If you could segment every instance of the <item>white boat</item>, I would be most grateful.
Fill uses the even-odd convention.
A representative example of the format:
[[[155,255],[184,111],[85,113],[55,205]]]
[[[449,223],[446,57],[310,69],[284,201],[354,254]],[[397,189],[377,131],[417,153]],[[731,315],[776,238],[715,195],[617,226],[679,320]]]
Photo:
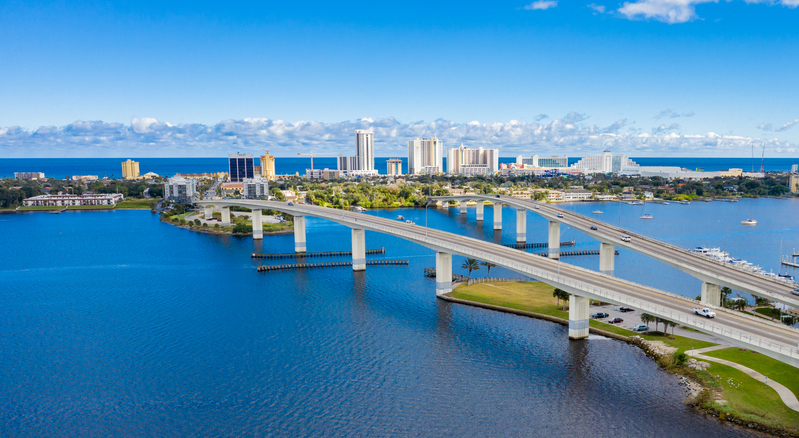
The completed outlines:
[[[645,214],[641,216],[640,219],[653,219],[653,216],[650,214]]]
[[[594,212],[593,210],[593,214],[603,214],[603,212],[599,210],[595,210]]]
[[[663,204],[665,205],[669,205],[671,204],[667,201],[664,201]]]
[[[740,222],[742,223],[740,224],[745,225],[752,226],[757,225],[757,220],[753,219],[748,219]]]
[[[365,212],[366,210],[366,208],[360,206],[356,206],[352,208],[353,211],[360,212]]]
[[[397,219],[401,221],[404,221],[405,220],[404,216],[400,215],[399,214]]]

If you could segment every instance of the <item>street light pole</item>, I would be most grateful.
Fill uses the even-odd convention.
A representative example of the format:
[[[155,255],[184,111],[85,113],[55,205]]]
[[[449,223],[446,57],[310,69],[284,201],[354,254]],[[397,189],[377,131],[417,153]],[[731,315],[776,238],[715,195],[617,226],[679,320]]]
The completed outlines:
[[[719,222],[724,226],[725,230],[724,248],[724,252],[727,252],[727,227],[725,223],[724,225],[724,222],[720,220],[716,220]]]

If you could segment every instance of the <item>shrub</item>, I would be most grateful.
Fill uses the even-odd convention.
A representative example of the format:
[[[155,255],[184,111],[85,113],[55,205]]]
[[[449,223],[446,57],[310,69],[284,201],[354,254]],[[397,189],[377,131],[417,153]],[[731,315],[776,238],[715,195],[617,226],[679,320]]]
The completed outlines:
[[[683,365],[687,362],[688,358],[688,356],[683,352],[678,352],[680,353],[675,353],[674,357],[677,365],[679,366]]]
[[[235,233],[246,233],[250,232],[251,227],[246,224],[240,223],[238,223],[233,227],[232,232]]]

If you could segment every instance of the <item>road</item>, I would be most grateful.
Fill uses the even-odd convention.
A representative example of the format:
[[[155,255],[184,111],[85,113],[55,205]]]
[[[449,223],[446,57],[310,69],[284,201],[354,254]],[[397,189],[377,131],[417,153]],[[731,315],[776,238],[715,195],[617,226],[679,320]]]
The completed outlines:
[[[527,275],[576,294],[599,299],[644,310],[651,314],[678,321],[687,326],[718,335],[738,345],[743,345],[793,364],[799,367],[799,352],[796,348],[799,337],[799,330],[783,325],[725,309],[717,309],[717,317],[710,320],[693,315],[692,309],[697,305],[694,300],[582,268],[488,242],[443,231],[380,217],[310,205],[297,204],[291,205],[273,201],[217,200],[213,201],[198,201],[202,205],[214,205],[218,207],[236,205],[247,208],[279,210],[297,216],[311,216],[331,220],[353,228],[372,230],[406,239],[438,251],[447,252],[490,262],[522,274]],[[764,349],[754,345],[755,341],[762,346],[764,341],[776,344]],[[760,339],[743,341],[742,334]],[[774,356],[774,349],[790,351]]]
[[[551,221],[556,221],[581,231],[598,240],[647,255],[670,265],[706,282],[720,285],[770,299],[799,308],[799,297],[790,293],[797,285],[778,281],[762,275],[735,268],[724,263],[717,262],[709,258],[638,233],[620,228],[597,219],[579,214],[542,202],[505,196],[498,199],[495,195],[467,195],[457,196],[435,197],[431,199],[443,201],[463,201],[467,200],[501,202],[512,207],[529,210]],[[620,241],[623,235],[632,236],[631,242]],[[592,225],[598,229],[592,230]]]

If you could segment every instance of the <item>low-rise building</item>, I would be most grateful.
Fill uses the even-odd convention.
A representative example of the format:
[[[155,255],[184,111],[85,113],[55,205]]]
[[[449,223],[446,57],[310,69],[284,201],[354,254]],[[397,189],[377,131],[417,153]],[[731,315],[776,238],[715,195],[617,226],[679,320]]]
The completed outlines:
[[[593,194],[591,191],[584,189],[567,189],[564,193],[564,199],[567,201],[588,200],[593,198]]]
[[[232,197],[237,196],[242,194],[243,190],[243,183],[239,182],[228,182],[220,184],[220,192],[223,197]]]
[[[45,174],[42,172],[14,172],[15,179],[20,180],[34,180],[45,179]]]
[[[79,196],[71,194],[63,195],[64,194],[54,195],[40,195],[29,198],[23,200],[23,205],[27,207],[40,206],[73,206],[96,205],[115,205],[124,199],[124,195],[117,193],[113,194],[84,194]]]
[[[176,176],[168,179],[165,184],[164,198],[171,201],[183,203],[187,203],[191,202],[197,192],[196,187],[196,180],[192,178],[188,178],[180,176]]]
[[[341,177],[341,171],[334,169],[330,169],[327,168],[323,169],[306,169],[306,178],[309,179],[323,180],[340,179]]]
[[[254,199],[267,198],[269,195],[268,178],[257,176],[253,178],[245,178],[242,182],[243,190],[242,197],[246,199]]]
[[[81,181],[85,182],[92,181],[96,181],[100,178],[96,175],[73,175],[72,177],[71,175],[71,180],[76,181]]]

